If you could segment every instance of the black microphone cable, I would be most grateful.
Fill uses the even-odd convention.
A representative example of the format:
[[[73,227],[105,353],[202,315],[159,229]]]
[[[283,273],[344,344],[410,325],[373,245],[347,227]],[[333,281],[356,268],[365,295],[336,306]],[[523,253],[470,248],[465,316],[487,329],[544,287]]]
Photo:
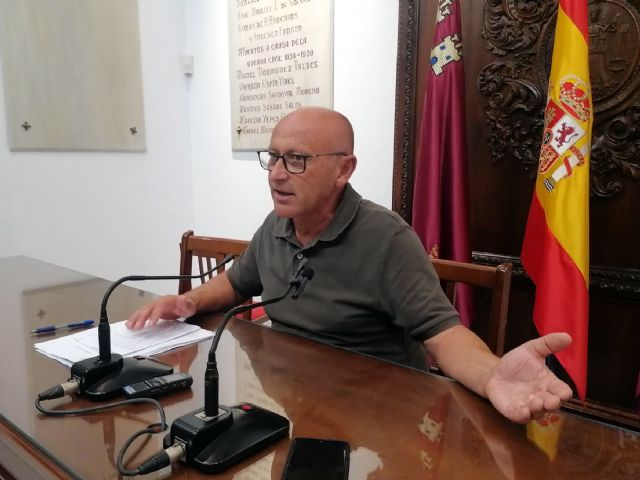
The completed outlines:
[[[159,422],[153,423],[131,435],[125,442],[119,451],[117,461],[117,466],[118,472],[122,475],[129,476],[142,475],[163,468],[179,458],[174,449],[172,456],[166,464],[157,461],[156,457],[166,455],[164,451],[156,454],[135,469],[131,470],[127,469],[123,464],[123,460],[129,447],[139,437],[143,435],[152,435],[161,433],[167,430],[166,416],[163,407],[157,400],[150,398],[134,398],[93,407],[73,409],[55,410],[44,407],[41,403],[42,399],[39,397],[35,402],[35,406],[38,411],[46,415],[58,417],[66,416],[81,415],[91,413],[101,413],[119,407],[136,404],[150,404],[156,408],[160,418]]]

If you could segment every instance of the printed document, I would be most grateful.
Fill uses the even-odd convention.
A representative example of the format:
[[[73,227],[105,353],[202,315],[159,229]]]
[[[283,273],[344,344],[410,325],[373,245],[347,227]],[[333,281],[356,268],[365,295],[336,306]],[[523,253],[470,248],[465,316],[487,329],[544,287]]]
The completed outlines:
[[[185,323],[181,321],[167,321],[161,320],[157,325],[139,330],[130,330],[126,328],[124,320],[110,325],[111,351],[125,357],[154,355],[175,348],[211,338],[214,333],[198,326]],[[98,343],[98,326],[94,328],[44,342],[34,344],[36,350],[64,364],[69,366],[78,361],[97,356],[99,352]]]

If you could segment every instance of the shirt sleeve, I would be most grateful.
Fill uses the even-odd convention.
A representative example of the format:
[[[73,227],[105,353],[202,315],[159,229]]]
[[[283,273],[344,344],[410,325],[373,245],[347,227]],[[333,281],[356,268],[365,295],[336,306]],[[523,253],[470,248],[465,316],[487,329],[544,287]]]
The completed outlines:
[[[261,235],[264,227],[262,225],[255,233],[248,247],[233,263],[227,272],[228,278],[232,286],[241,296],[252,297],[261,295],[263,290],[258,267],[258,259]]]
[[[408,335],[421,342],[455,325],[460,324],[458,313],[449,301],[441,287],[434,268],[416,233],[408,225],[399,228],[392,238],[381,268],[380,283],[380,296],[383,308],[395,324],[403,328]]]

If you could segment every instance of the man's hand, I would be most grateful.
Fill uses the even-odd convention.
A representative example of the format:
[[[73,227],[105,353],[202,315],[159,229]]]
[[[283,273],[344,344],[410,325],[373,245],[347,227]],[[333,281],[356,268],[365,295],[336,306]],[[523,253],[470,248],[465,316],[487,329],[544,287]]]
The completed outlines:
[[[184,295],[166,295],[158,298],[152,302],[140,308],[133,313],[126,322],[126,326],[130,329],[140,329],[144,327],[147,322],[151,326],[155,325],[160,319],[170,320],[174,320],[181,317],[188,317],[193,316],[196,312],[196,304],[192,299]]]
[[[520,423],[525,423],[535,418],[540,418],[547,411],[558,410],[561,400],[566,400],[572,396],[572,391],[568,385],[556,377],[545,365],[545,358],[549,355],[565,348],[571,344],[571,337],[565,333],[552,333],[525,343],[509,352],[500,359],[486,383],[486,394],[496,409],[506,417],[513,421]]]

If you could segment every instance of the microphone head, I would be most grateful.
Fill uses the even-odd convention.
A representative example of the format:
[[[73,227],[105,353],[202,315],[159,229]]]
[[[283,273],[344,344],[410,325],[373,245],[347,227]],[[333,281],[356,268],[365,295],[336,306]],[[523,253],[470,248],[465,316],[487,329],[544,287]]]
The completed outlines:
[[[304,289],[307,283],[312,279],[314,274],[314,270],[309,267],[305,267],[300,273],[299,275],[292,279],[291,285],[295,288],[292,294],[292,299],[297,299]]]
[[[307,257],[303,257],[298,264],[298,265],[294,273],[293,272],[293,277],[297,277],[301,275],[301,273],[306,267],[309,262],[309,260]]]
[[[311,267],[307,267],[303,269],[300,275],[303,277],[305,277],[307,281],[311,280],[313,277],[315,272],[314,271]]]

